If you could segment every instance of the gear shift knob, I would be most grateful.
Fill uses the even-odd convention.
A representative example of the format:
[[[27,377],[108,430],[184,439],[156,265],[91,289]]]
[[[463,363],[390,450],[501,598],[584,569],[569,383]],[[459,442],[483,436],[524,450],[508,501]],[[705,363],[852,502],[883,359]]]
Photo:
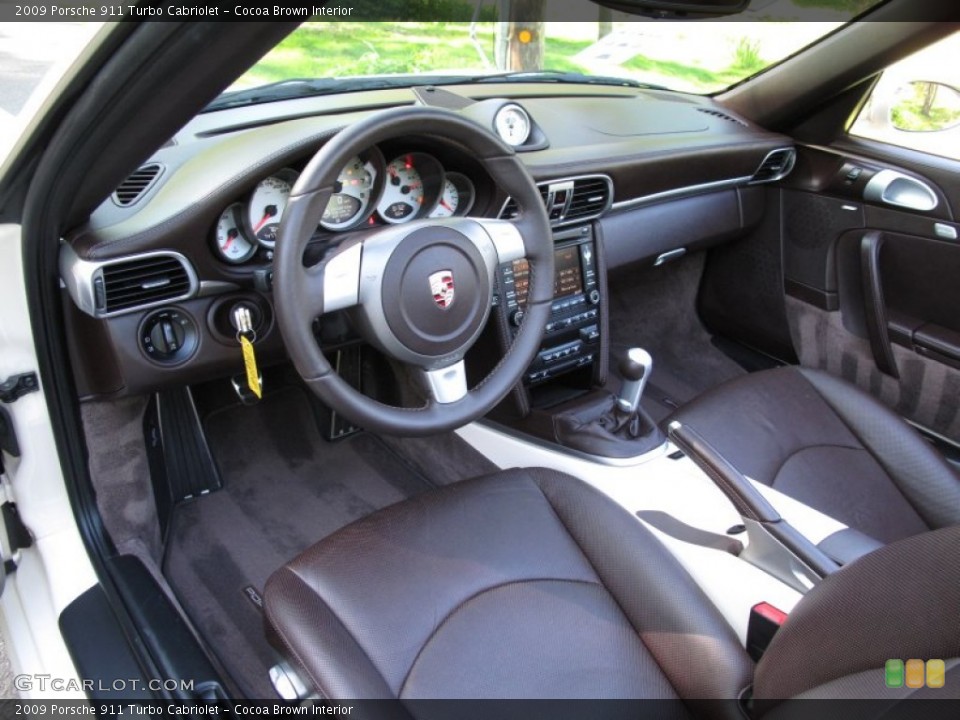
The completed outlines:
[[[631,414],[637,412],[641,397],[652,370],[653,360],[648,352],[640,348],[630,348],[619,364],[619,371],[624,380],[617,401],[617,405],[620,410]]]

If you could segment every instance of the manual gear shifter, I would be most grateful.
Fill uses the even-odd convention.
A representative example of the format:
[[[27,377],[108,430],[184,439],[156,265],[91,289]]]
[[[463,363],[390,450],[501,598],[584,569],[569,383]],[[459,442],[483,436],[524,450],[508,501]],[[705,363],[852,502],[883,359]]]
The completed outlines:
[[[652,371],[653,360],[650,354],[641,348],[630,348],[619,364],[619,371],[624,381],[621,387],[617,401],[617,408],[625,413],[633,414],[637,412],[643,392]]]
[[[664,439],[656,424],[641,410],[640,401],[654,364],[650,354],[641,348],[630,348],[618,366],[623,382],[618,396],[599,390],[570,402],[554,410],[551,416],[553,438],[560,444],[592,455],[606,457],[635,457],[662,444]]]

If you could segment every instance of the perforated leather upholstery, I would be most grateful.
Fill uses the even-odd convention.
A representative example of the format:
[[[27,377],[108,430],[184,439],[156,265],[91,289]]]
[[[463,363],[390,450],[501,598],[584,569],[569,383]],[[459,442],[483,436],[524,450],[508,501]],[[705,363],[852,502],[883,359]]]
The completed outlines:
[[[273,575],[265,590],[266,614],[288,652],[327,697],[446,698],[735,698],[751,682],[752,664],[729,626],[678,563],[634,517],[606,497],[577,480],[553,471],[533,469],[508,471],[457,484],[376,513],[320,542]],[[734,703],[709,710],[720,714],[736,709]]]
[[[887,543],[932,529],[960,524],[960,479],[943,458],[905,421],[863,391],[824,372],[796,367],[787,367],[747,375],[713,389],[677,411],[668,421],[678,420],[694,429],[744,475],[774,488],[837,519],[860,532]]]

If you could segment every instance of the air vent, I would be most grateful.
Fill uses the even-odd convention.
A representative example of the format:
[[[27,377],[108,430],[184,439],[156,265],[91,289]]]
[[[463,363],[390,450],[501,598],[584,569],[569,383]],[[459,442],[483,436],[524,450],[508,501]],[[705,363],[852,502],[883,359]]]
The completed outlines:
[[[115,191],[112,196],[113,201],[123,208],[134,204],[150,189],[160,176],[163,170],[163,166],[157,163],[150,163],[140,167],[125,179]]]
[[[98,313],[110,314],[184,298],[192,294],[194,282],[185,262],[176,255],[158,254],[144,256],[105,265],[98,276],[94,276],[94,297]]]
[[[554,227],[577,222],[582,222],[597,217],[607,210],[612,199],[612,181],[605,174],[548,181],[537,185],[552,224]],[[517,217],[518,207],[513,198],[509,198],[498,216],[503,219],[511,219]]]
[[[567,222],[583,220],[596,217],[603,213],[607,208],[611,200],[611,184],[609,178],[598,176],[575,179],[572,196],[565,214],[563,220]]]
[[[793,168],[796,158],[795,148],[782,148],[770,152],[765,158],[751,179],[751,183],[758,183],[773,182],[781,179],[788,175]]]
[[[748,127],[747,123],[726,113],[715,109],[709,108],[698,107],[696,111],[737,124],[744,127]]]

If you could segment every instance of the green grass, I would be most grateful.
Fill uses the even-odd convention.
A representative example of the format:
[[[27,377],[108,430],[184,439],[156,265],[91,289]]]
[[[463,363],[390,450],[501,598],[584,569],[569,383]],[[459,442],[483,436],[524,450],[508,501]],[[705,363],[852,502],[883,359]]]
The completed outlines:
[[[470,73],[496,72],[494,68],[486,66],[470,37],[468,23],[425,23],[330,22],[326,23],[307,23],[283,41],[248,72],[236,87],[251,86],[297,77],[344,77],[361,75],[430,73],[439,68]],[[745,38],[734,50],[727,69],[714,70],[692,64],[637,56],[621,65],[624,70],[661,76],[656,80],[667,86],[683,86],[706,92],[717,90],[747,77],[763,67],[758,46]],[[543,69],[565,72],[590,72],[570,59],[592,44],[592,40],[574,40],[563,38],[547,38],[544,45]],[[494,36],[492,23],[483,23],[477,39],[489,62],[494,61]]]
[[[755,69],[747,69],[733,65],[724,70],[715,71],[696,65],[688,65],[674,61],[660,60],[638,55],[624,63],[623,67],[630,69],[659,75],[664,78],[663,83],[669,87],[671,78],[681,81],[698,90],[705,92],[715,91],[726,87],[747,77],[763,67],[762,63]]]
[[[309,23],[289,36],[250,70],[244,78],[246,84],[253,85],[294,77],[331,77],[396,73],[420,73],[434,68],[483,70],[481,58],[469,38],[466,25],[448,24],[442,27],[415,24],[375,23]],[[492,50],[492,40],[486,45]]]
[[[934,89],[930,98],[926,97],[930,83],[916,82],[912,88],[912,94],[898,103],[891,111],[891,119],[894,126],[901,130],[917,132],[928,132],[944,130],[960,123],[960,105],[957,101],[957,96],[947,88]]]
[[[479,53],[469,36],[468,25],[463,23],[431,24],[365,23],[329,23],[307,24],[289,36],[250,70],[244,78],[244,84],[250,86],[295,77],[324,77],[429,72],[437,68],[481,72],[487,70]],[[567,72],[585,72],[585,68],[567,59],[589,45],[589,41],[574,41],[548,38],[544,47],[544,68]],[[478,33],[478,41],[489,61],[493,63],[494,45],[493,29]]]

